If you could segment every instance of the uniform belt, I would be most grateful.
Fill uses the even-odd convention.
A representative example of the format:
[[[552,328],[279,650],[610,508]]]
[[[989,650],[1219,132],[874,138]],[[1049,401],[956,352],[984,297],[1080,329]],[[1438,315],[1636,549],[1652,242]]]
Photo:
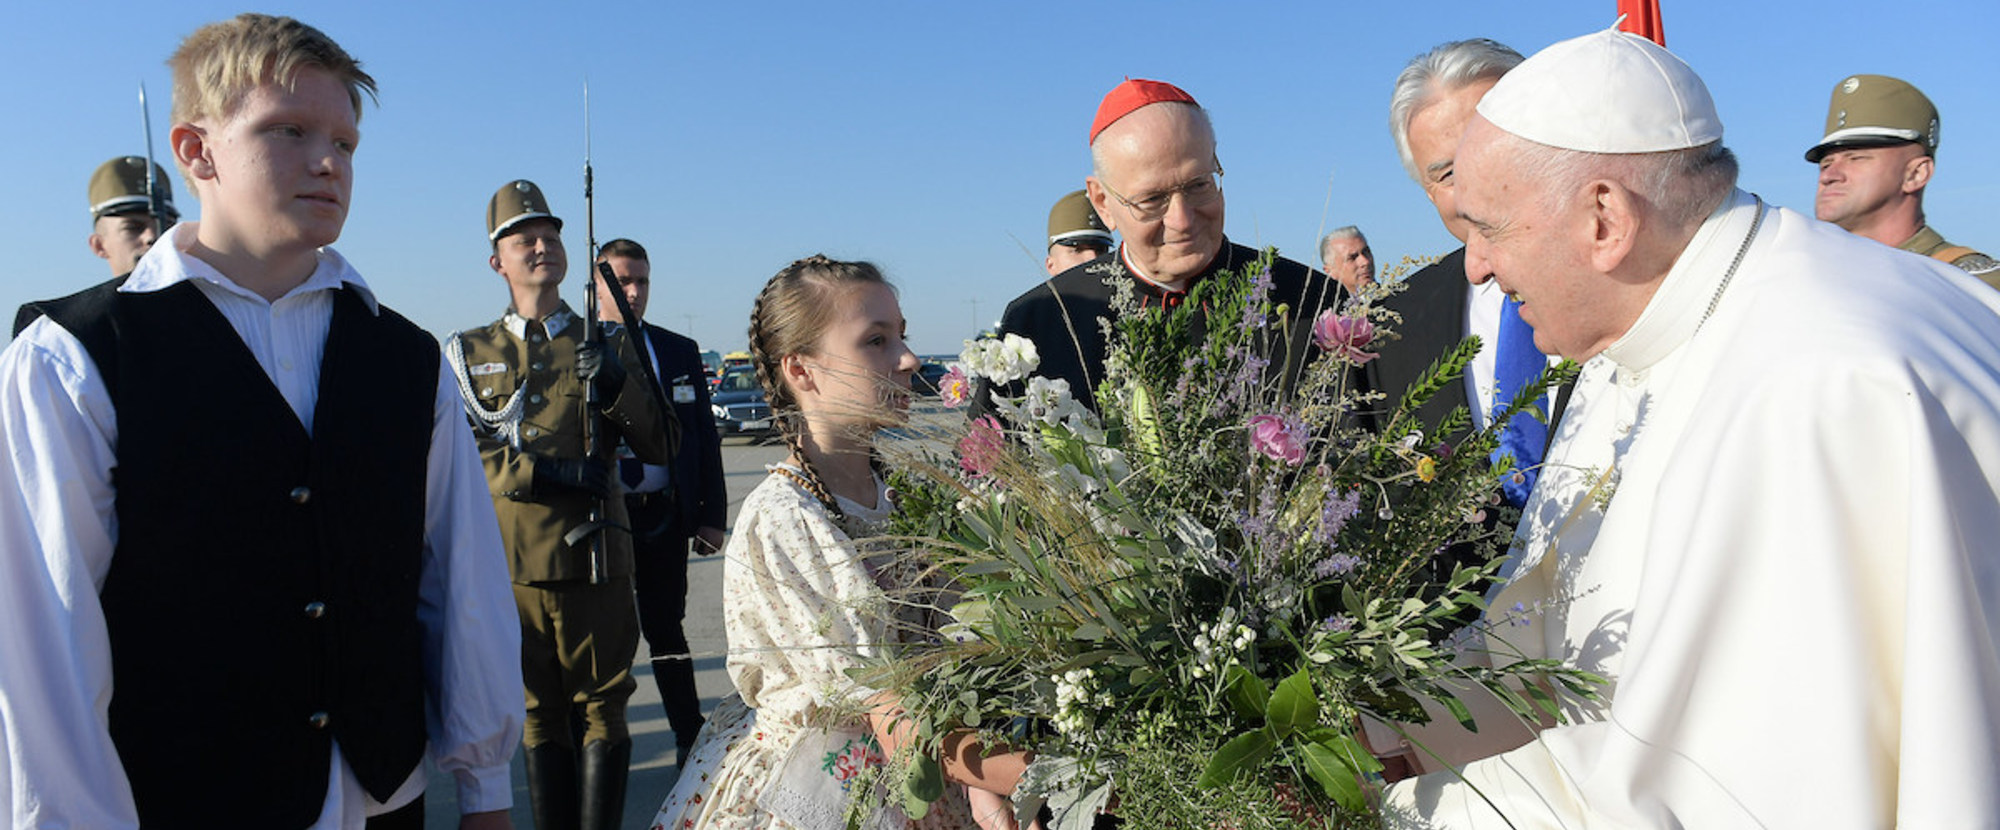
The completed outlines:
[[[667,503],[669,493],[665,490],[644,492],[629,492],[625,494],[628,506],[632,508],[641,508],[658,506]]]

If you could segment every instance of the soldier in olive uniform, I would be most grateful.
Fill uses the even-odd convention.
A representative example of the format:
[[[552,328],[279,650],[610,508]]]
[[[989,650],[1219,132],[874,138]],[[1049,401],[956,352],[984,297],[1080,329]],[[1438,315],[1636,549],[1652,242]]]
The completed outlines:
[[[179,214],[173,203],[171,187],[165,169],[157,164],[151,165],[155,175],[154,188],[160,202],[161,221],[155,222],[147,185],[147,159],[137,156],[120,156],[107,161],[94,169],[86,191],[94,225],[86,243],[93,254],[108,261],[114,284],[123,281],[154,241],[177,222]],[[17,336],[42,313],[35,303],[29,303],[18,308],[12,332]]]
[[[489,265],[506,279],[513,302],[500,321],[452,336],[447,345],[479,442],[507,551],[521,625],[527,717],[522,738],[535,820],[540,828],[616,828],[621,820],[625,779],[631,748],[624,710],[636,684],[630,672],[639,634],[633,596],[633,557],[624,504],[614,489],[613,458],[621,439],[645,462],[666,464],[679,438],[679,424],[646,384],[632,347],[621,332],[606,333],[601,345],[586,343],[587,322],[561,300],[558,291],[568,266],[557,219],[534,183],[508,182],[489,202],[487,225],[494,250]],[[602,582],[592,582],[592,539],[603,546]],[[596,452],[585,454],[586,416],[597,421]],[[610,527],[579,534],[597,510]],[[598,411],[584,412],[594,384]],[[579,716],[583,734],[572,733]]]
[[[1969,247],[1952,245],[1925,223],[1922,205],[1923,192],[1933,174],[1939,138],[1939,115],[1934,105],[1920,90],[1900,79],[1877,75],[1853,75],[1840,82],[1833,91],[1823,139],[1804,153],[1807,161],[1819,164],[1816,216],[1856,234],[1905,250],[1955,265],[2000,289],[2000,262]]]
[[[156,223],[148,191],[146,159],[138,156],[121,156],[104,162],[92,174],[87,191],[94,228],[87,241],[92,253],[108,262],[114,276],[121,277],[131,272],[139,259],[159,235],[176,223],[179,218],[166,171],[158,164],[151,165],[154,175],[153,187],[160,201],[161,221]]]
[[[1086,191],[1076,190],[1062,197],[1051,208],[1048,219],[1048,244],[1044,267],[1051,277],[1075,266],[1089,262],[1108,253],[1115,243],[1110,231],[1090,203]]]

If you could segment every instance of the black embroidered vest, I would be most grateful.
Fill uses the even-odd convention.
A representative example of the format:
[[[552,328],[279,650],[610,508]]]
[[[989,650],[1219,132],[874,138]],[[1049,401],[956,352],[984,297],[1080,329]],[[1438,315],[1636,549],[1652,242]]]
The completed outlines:
[[[392,795],[420,761],[425,741],[422,646],[417,617],[426,474],[440,354],[434,338],[386,308],[375,316],[352,290],[335,291],[311,436],[228,322],[192,283],[156,292],[123,295],[103,286],[39,306],[83,343],[105,380],[117,417],[116,550],[100,596],[110,636],[114,677],[109,726],[145,827],[304,827],[321,811],[329,779],[330,742],[336,741],[363,785],[379,801]]]

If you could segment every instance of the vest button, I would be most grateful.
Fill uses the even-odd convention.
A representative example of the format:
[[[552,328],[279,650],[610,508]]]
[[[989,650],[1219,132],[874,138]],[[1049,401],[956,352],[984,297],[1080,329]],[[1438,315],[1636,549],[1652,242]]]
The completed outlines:
[[[319,619],[325,616],[326,610],[326,603],[319,601],[314,601],[309,603],[304,607],[303,611],[306,617],[310,619]]]
[[[544,397],[539,394],[531,395],[530,402],[534,404],[542,404],[544,401]]]
[[[312,729],[319,730],[324,730],[328,725],[330,721],[330,716],[324,710],[310,715],[308,719],[308,724]]]
[[[538,372],[544,370],[544,363],[540,362],[535,362],[531,364],[531,370]]]
[[[309,488],[303,486],[299,486],[292,489],[289,493],[289,498],[295,503],[300,504],[304,504],[308,502],[311,496],[311,492]]]

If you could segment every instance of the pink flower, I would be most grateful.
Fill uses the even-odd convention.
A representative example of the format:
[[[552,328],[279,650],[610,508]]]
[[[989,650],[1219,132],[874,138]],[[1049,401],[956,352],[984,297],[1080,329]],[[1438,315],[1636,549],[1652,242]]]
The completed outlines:
[[[991,415],[983,415],[973,421],[969,432],[958,442],[959,464],[969,474],[976,477],[983,477],[991,473],[1005,451],[1005,440],[1000,422]]]
[[[1252,449],[1270,458],[1296,467],[1303,461],[1305,454],[1305,443],[1302,426],[1284,417],[1274,414],[1265,414],[1250,418],[1249,425]]]
[[[970,397],[973,388],[970,380],[962,368],[954,366],[939,380],[939,390],[943,403],[950,407],[958,407],[964,405]]]
[[[1316,319],[1313,328],[1314,341],[1324,350],[1338,353],[1357,365],[1366,363],[1379,355],[1362,350],[1373,341],[1375,331],[1373,323],[1365,316],[1344,316],[1329,308]]]

